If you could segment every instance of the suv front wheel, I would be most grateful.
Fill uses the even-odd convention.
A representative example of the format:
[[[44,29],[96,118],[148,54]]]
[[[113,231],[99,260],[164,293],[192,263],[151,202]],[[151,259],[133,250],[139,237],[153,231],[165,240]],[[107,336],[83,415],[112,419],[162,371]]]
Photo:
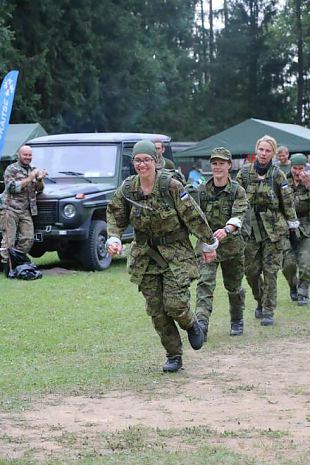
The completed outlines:
[[[80,256],[80,260],[83,266],[86,270],[97,271],[101,271],[108,268],[111,265],[112,257],[108,255],[105,248],[107,235],[107,226],[105,221],[99,220],[94,220],[91,224],[88,239],[81,243]]]

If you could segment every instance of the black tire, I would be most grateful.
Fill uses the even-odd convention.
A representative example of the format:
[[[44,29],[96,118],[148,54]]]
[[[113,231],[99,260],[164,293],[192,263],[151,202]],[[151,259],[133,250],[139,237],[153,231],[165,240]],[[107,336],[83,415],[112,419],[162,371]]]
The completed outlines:
[[[101,271],[106,269],[111,265],[112,257],[107,254],[105,246],[107,237],[107,226],[105,222],[101,220],[96,220],[91,223],[88,239],[81,243],[80,256],[80,260],[83,266],[86,270],[97,271]]]

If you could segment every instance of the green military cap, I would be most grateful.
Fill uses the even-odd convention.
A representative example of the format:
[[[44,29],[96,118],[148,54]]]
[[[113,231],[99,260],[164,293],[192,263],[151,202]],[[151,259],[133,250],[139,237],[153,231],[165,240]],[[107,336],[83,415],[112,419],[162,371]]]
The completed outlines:
[[[145,154],[149,155],[156,161],[157,161],[157,157],[156,150],[154,143],[148,140],[141,140],[135,144],[133,148],[132,157],[133,157],[138,154]]]
[[[296,153],[292,155],[290,159],[291,165],[291,166],[296,165],[302,165],[306,166],[307,162],[307,157],[302,153]]]
[[[231,152],[227,149],[223,147],[218,147],[220,148],[216,148],[212,149],[210,158],[211,160],[216,158],[228,161],[230,161],[232,160],[232,156]]]

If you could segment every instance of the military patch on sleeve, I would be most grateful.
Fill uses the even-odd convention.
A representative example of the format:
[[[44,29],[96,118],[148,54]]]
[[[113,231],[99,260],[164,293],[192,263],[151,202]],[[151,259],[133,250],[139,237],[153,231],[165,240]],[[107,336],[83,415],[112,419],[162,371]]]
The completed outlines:
[[[287,181],[283,181],[280,186],[281,186],[282,189],[284,189],[288,187],[288,182]]]
[[[189,194],[185,191],[184,191],[180,193],[180,198],[182,201],[187,199],[189,196]]]

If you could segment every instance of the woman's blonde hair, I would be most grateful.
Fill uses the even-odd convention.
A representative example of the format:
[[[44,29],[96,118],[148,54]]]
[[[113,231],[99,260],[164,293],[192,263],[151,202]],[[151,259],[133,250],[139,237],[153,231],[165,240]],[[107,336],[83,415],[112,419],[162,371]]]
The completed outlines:
[[[265,142],[269,143],[273,150],[273,154],[276,154],[277,150],[277,143],[275,139],[272,136],[266,135],[265,134],[262,138],[258,139],[256,143],[255,150],[257,152],[258,147],[261,142]]]

